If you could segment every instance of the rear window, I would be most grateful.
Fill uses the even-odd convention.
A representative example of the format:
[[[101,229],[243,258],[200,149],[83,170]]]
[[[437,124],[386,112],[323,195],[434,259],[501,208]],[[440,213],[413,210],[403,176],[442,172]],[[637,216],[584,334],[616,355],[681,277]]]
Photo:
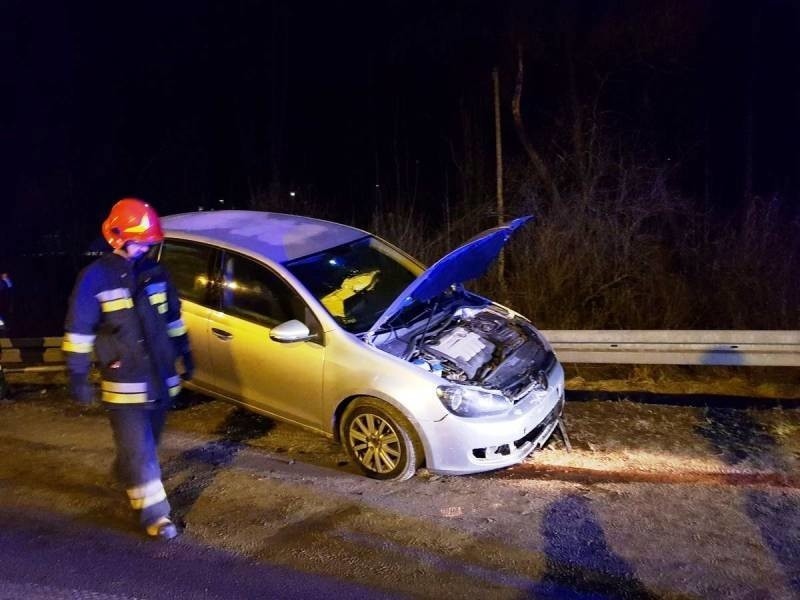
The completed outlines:
[[[168,240],[163,243],[160,255],[160,261],[167,270],[181,298],[200,304],[208,304],[209,270],[214,250],[206,245],[189,242]]]

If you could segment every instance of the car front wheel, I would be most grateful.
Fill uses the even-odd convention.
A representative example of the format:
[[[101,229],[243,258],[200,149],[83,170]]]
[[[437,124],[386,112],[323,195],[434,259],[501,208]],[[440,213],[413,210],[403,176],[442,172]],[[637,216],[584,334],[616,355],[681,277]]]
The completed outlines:
[[[370,398],[359,398],[348,407],[343,416],[340,433],[342,441],[351,457],[368,477],[377,479],[402,481],[411,478],[422,463],[423,453],[420,441],[412,426],[401,413],[386,403]]]

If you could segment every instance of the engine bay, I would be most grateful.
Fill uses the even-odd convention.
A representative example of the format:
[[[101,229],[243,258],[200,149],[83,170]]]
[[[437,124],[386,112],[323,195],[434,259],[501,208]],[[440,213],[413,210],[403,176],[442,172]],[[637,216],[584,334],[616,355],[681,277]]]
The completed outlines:
[[[463,306],[431,316],[423,323],[375,341],[376,345],[387,352],[403,358],[450,381],[500,390],[512,399],[519,399],[533,389],[547,389],[546,374],[555,363],[555,357],[548,344],[542,340],[535,329],[524,319],[495,305],[482,306]]]

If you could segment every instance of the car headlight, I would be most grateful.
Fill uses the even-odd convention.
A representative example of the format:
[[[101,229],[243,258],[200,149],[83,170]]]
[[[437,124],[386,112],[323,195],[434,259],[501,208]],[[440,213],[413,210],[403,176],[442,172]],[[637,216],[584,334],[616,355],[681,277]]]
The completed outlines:
[[[465,386],[442,385],[437,387],[436,392],[440,400],[449,411],[459,416],[476,417],[500,414],[509,410],[512,405],[511,401],[500,392]]]

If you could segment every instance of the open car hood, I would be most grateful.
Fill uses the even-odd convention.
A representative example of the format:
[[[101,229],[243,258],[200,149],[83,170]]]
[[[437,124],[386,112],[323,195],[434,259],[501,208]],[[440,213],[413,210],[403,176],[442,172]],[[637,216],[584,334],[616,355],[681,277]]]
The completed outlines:
[[[405,288],[376,321],[366,334],[366,340],[371,339],[382,326],[414,301],[424,302],[437,296],[453,285],[462,284],[485,274],[515,230],[533,218],[532,216],[523,216],[500,226],[488,229],[446,255],[421,274]]]

